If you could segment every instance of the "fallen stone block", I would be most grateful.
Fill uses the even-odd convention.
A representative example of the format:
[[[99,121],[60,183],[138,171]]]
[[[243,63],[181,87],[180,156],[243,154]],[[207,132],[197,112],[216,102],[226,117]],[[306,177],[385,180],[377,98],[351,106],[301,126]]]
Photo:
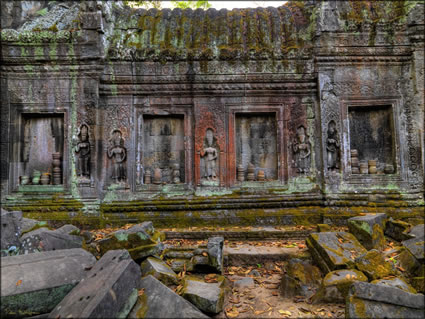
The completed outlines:
[[[387,221],[385,231],[385,235],[390,237],[395,240],[400,241],[406,240],[412,238],[413,236],[409,234],[408,233],[411,227],[412,226],[408,223],[400,220],[394,220],[391,218]]]
[[[75,235],[79,235],[80,233],[80,229],[77,227],[71,224],[67,224],[55,230],[55,232],[64,234]]]
[[[236,280],[235,280],[233,284],[235,288],[247,288],[251,287],[251,288],[255,286],[255,282],[254,282],[253,278],[249,277],[243,277],[243,278]]]
[[[352,234],[345,232],[324,232],[320,233],[313,233],[307,238],[306,243],[310,253],[313,259],[325,274],[336,269],[353,268],[355,263],[355,258],[367,251]]]
[[[21,229],[22,233],[28,232],[36,227],[40,227],[47,226],[47,222],[45,221],[40,221],[28,218],[24,218],[24,216],[21,221]]]
[[[146,277],[141,279],[141,286],[144,290],[143,295],[139,297],[136,303],[127,318],[205,318],[209,318],[191,303],[174,292],[151,275]]]
[[[223,237],[213,237],[208,240],[207,246],[201,245],[197,247],[175,247],[167,245],[164,250],[163,255],[164,259],[176,273],[180,272],[184,270],[202,273],[209,273],[213,272],[221,274],[223,270],[223,264],[224,260],[223,247],[224,240]]]
[[[387,216],[383,213],[379,214],[369,214],[365,216],[358,216],[350,218],[347,220],[349,230],[359,241],[367,250],[374,249],[382,250],[386,244],[384,233]]]
[[[223,254],[224,238],[222,237],[213,237],[208,239],[207,247],[208,251],[208,258],[209,264],[217,270],[217,272],[222,273],[223,271],[223,260],[224,256]]]
[[[11,246],[19,247],[21,242],[19,238],[21,234],[21,228],[22,212],[18,211],[7,211],[1,208],[1,251],[6,250],[7,252]],[[4,254],[5,257],[8,254]]]
[[[405,248],[421,263],[425,262],[424,252],[425,250],[425,246],[424,248],[425,242],[425,238],[416,237],[411,239],[403,241],[402,243]]]
[[[423,293],[425,293],[425,277],[423,276],[419,277],[414,277],[410,279],[411,284],[414,289],[418,292]]]
[[[222,285],[219,283],[207,283],[200,280],[200,279],[189,276],[186,276],[184,282],[184,287],[182,291],[182,296],[193,304],[199,309],[207,313],[217,314],[223,310],[224,296],[224,290],[220,286]]]
[[[379,285],[363,282],[355,282],[350,288],[346,303],[346,318],[423,318],[424,308],[425,310],[424,295],[420,294],[413,294],[394,287]]]
[[[178,284],[178,279],[176,273],[163,261],[159,259],[151,257],[149,257],[144,261],[142,262],[141,266],[142,276],[151,275],[162,282],[167,285],[174,284]]]
[[[125,318],[128,314],[136,302],[140,285],[141,272],[139,267],[131,258],[130,254],[125,250],[114,250],[106,253],[92,268],[85,279],[80,282],[53,310],[49,315],[50,318]]]
[[[355,267],[366,275],[370,280],[374,280],[383,278],[391,275],[395,275],[396,272],[392,264],[386,261],[382,255],[378,250],[373,249],[360,256],[360,257],[356,258],[355,263],[356,261]]]
[[[20,254],[25,254],[43,251],[57,250],[77,248],[82,248],[83,238],[79,236],[67,234],[64,230],[50,230],[43,227],[27,233],[22,236],[21,239],[22,243],[20,247]]]
[[[417,291],[403,279],[398,277],[393,277],[395,278],[385,279],[380,279],[371,281],[372,284],[383,285],[384,285],[397,288],[410,293],[416,293]]]
[[[288,263],[286,269],[286,273],[282,277],[280,285],[280,290],[283,297],[289,298],[297,296],[301,296],[309,298],[313,295],[320,284],[322,279],[320,270],[316,267],[312,265],[308,262],[297,259],[291,259]]]
[[[331,230],[331,226],[328,224],[317,224],[317,232],[330,232]]]
[[[142,261],[141,260],[149,256],[159,255],[162,251],[164,247],[161,241],[165,239],[164,234],[154,230],[152,222],[145,222],[133,226],[129,229],[116,231],[104,238],[96,242],[97,250],[101,255],[105,254],[108,250],[124,249],[128,250],[133,259]]]
[[[72,249],[42,252],[35,254],[21,255],[1,258],[1,312],[2,316],[10,316],[21,317],[49,313],[71,290],[76,285],[87,276],[88,270],[92,268],[96,261],[95,256],[80,248],[78,249]]]
[[[414,238],[424,238],[425,236],[425,228],[424,224],[420,224],[411,228],[409,232],[409,235],[414,236]]]
[[[327,274],[324,278],[317,293],[312,297],[312,302],[316,303],[323,302],[327,303],[340,302],[344,302],[348,294],[349,289],[352,284],[357,281],[367,282],[368,280],[366,276],[361,272],[357,270],[351,269],[343,269],[339,270],[336,270]]]
[[[419,262],[415,257],[406,247],[402,247],[401,251],[397,259],[397,266],[404,270],[406,273],[412,276],[424,276],[425,274],[425,267],[424,263]]]

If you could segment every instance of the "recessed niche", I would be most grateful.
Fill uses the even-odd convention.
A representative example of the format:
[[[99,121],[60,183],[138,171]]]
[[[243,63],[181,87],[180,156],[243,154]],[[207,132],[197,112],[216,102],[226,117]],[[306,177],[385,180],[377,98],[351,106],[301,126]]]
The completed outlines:
[[[349,107],[350,150],[357,150],[359,162],[367,163],[370,160],[376,160],[378,172],[384,171],[385,165],[393,165],[395,168],[394,135],[394,129],[392,111],[392,107],[388,105],[387,106],[359,107]]]
[[[185,160],[184,137],[184,115],[157,116],[144,115],[143,144],[143,164],[145,171],[150,170],[153,178],[155,168],[161,169],[161,183],[174,183],[175,174],[174,170],[178,169],[180,181],[185,182]]]
[[[276,117],[275,113],[236,113],[235,117],[236,131],[236,162],[238,169],[243,167],[244,181],[257,180],[262,180],[258,173],[264,171],[264,180],[274,180],[278,178],[277,167],[278,158],[277,157],[277,138]],[[249,176],[249,165],[254,172],[254,176]]]
[[[35,172],[44,173],[48,173],[49,177],[47,184],[62,184],[62,162],[64,150],[64,118],[63,114],[40,114],[22,113],[21,140],[20,162],[22,163],[20,176],[26,176],[30,178],[38,173]],[[60,172],[54,169],[56,167],[60,168]],[[34,183],[31,178],[28,184]],[[55,155],[55,161],[53,158]]]

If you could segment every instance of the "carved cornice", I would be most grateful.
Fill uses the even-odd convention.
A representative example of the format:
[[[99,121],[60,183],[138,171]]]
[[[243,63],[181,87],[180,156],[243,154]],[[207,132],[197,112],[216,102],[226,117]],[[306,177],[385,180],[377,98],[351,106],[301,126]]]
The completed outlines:
[[[315,60],[318,65],[326,65],[331,64],[346,65],[362,63],[361,64],[367,63],[378,64],[392,64],[407,63],[411,61],[411,56],[410,55],[406,56],[316,56]]]
[[[267,92],[294,93],[292,94],[311,92],[316,90],[317,86],[315,82],[295,83],[261,83],[257,82],[243,83],[226,82],[216,83],[189,83],[150,84],[123,84],[115,85],[111,83],[102,83],[99,88],[101,94],[110,94],[115,91],[118,95],[141,94],[147,94],[158,93],[165,94],[170,93],[174,94],[178,92],[183,94],[186,93],[201,93],[205,92],[214,93],[220,93],[251,92],[258,91]]]

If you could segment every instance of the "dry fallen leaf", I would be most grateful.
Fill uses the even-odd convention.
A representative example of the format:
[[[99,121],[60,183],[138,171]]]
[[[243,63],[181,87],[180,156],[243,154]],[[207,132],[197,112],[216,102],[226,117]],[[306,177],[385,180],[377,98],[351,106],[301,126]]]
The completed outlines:
[[[18,286],[22,284],[22,280],[18,280],[16,284],[16,286]]]
[[[229,308],[225,311],[227,316],[230,318],[235,318],[239,315],[239,311],[234,307]]]
[[[290,311],[286,311],[281,309],[277,311],[279,312],[279,313],[286,316],[290,316],[291,314],[291,312]]]

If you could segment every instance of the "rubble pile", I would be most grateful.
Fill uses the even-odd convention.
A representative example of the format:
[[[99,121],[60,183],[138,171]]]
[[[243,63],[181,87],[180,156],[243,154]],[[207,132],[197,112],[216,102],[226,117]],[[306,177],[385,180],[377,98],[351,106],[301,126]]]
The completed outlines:
[[[424,309],[424,224],[414,226],[404,222],[387,218],[386,214],[371,214],[352,218],[347,221],[348,231],[320,225],[317,232],[312,232],[303,244],[295,245],[305,249],[305,254],[297,254],[277,264],[270,261],[263,264],[264,271],[279,275],[280,280],[261,278],[261,268],[247,270],[235,275],[233,270],[241,267],[226,267],[224,255],[224,237],[214,237],[189,245],[184,240],[178,245],[173,241],[166,241],[163,233],[155,229],[151,222],[90,232],[82,231],[70,224],[53,230],[45,223],[23,218],[20,212],[2,211],[1,317],[23,317],[40,316],[47,318],[82,317],[159,318],[200,318],[249,317],[248,311],[255,315],[272,314],[275,305],[270,301],[266,310],[249,309],[259,286],[275,289],[272,296],[313,305],[325,304],[345,305],[345,318],[422,318]],[[279,313],[289,317],[290,311],[280,308]],[[244,294],[249,298],[246,305],[240,303]]]

